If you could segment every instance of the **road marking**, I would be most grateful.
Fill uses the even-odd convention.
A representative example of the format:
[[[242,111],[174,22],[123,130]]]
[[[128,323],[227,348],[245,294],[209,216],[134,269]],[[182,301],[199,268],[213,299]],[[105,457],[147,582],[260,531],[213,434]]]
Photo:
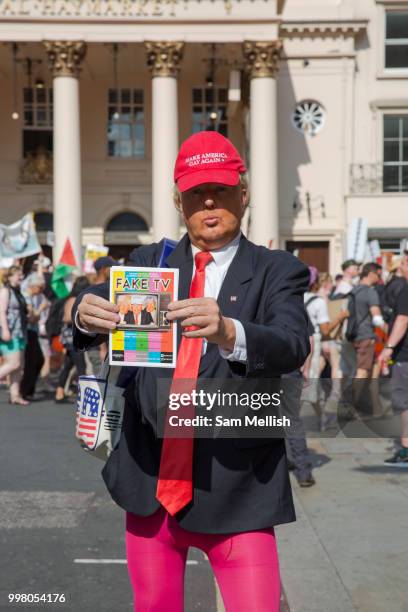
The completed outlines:
[[[220,591],[216,580],[214,577],[214,581],[216,592],[216,608],[217,612],[225,612],[225,609]]]
[[[127,564],[127,559],[74,559],[73,562],[80,564]],[[200,563],[196,560],[187,560],[187,565],[197,565]]]

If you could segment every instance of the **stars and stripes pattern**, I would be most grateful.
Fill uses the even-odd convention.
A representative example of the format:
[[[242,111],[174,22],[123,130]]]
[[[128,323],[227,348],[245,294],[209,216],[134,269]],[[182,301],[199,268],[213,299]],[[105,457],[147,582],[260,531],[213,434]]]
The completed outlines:
[[[94,449],[96,442],[99,429],[102,406],[101,396],[100,392],[90,386],[86,386],[82,395],[80,387],[78,388],[76,426],[76,437],[85,445],[90,449]]]

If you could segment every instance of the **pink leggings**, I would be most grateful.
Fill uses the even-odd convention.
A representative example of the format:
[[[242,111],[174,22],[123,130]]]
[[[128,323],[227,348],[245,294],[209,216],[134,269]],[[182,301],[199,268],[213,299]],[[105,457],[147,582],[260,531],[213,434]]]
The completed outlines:
[[[207,534],[186,531],[162,507],[154,514],[147,517],[140,517],[130,513],[126,513],[126,542],[128,569],[134,593],[135,612],[182,612],[184,595],[184,574],[188,548],[192,546],[200,549],[207,555],[218,583],[227,612],[278,612],[280,605],[280,581],[278,555],[273,528],[227,535]]]

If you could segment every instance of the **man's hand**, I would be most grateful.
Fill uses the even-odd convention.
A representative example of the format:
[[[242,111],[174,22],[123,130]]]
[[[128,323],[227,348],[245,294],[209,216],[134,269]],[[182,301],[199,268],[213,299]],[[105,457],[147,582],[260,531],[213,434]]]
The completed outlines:
[[[378,363],[382,366],[384,365],[388,365],[388,363],[392,357],[393,353],[393,349],[385,348],[381,351],[381,352],[377,359]]]
[[[182,334],[187,337],[196,338],[203,337],[209,342],[215,343],[225,350],[229,351],[233,351],[236,337],[235,326],[232,320],[223,316],[215,299],[214,298],[193,298],[171,302],[168,307],[167,318],[170,321],[181,320],[181,324],[184,329],[193,326],[195,329],[190,330],[186,329]]]
[[[346,310],[341,310],[337,318],[340,323],[350,316],[350,314],[349,310],[345,309]]]
[[[78,323],[82,328],[91,333],[107,334],[110,331],[114,330],[120,319],[118,306],[98,296],[91,294],[86,294],[82,299],[78,307]]]

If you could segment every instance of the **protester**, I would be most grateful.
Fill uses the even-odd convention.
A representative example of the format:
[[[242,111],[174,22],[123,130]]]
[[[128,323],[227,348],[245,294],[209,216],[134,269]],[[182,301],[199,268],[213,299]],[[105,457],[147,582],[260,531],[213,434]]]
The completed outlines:
[[[315,267],[309,266],[310,276],[310,282],[308,291],[304,295],[304,301],[306,309],[314,331],[313,335],[314,339],[314,344],[313,353],[310,364],[309,375],[310,379],[318,379],[323,368],[323,362],[321,349],[322,341],[322,336],[326,336],[328,332],[330,321],[326,303],[324,298],[319,295],[320,285],[318,271]]]
[[[61,340],[65,350],[65,355],[62,370],[61,370],[55,394],[55,403],[67,403],[69,400],[65,395],[64,389],[70,373],[71,369],[75,366],[78,377],[84,375],[86,371],[86,367],[84,354],[75,351],[73,345],[73,329],[71,319],[72,309],[76,298],[89,286],[89,282],[86,276],[80,276],[75,281],[71,291],[65,302],[63,312],[63,324],[61,334]]]
[[[344,261],[341,267],[343,272],[341,280],[338,283],[333,293],[333,296],[345,296],[349,294],[355,285],[359,275],[359,269],[360,265],[355,259],[349,259]]]
[[[24,373],[21,382],[21,394],[26,399],[33,399],[35,392],[36,384],[44,363],[44,358],[39,339],[39,322],[42,313],[48,309],[49,303],[43,293],[45,286],[45,281],[43,276],[38,273],[32,273],[27,278],[24,284],[25,288],[24,295],[28,308],[27,341],[27,345],[25,350],[24,369]]]
[[[282,415],[288,417],[290,421],[290,426],[285,430],[288,453],[288,457],[289,469],[291,469],[300,487],[307,488],[315,485],[316,482],[313,476],[311,459],[306,440],[306,433],[304,424],[300,415],[302,403],[301,399],[304,386],[306,385],[309,378],[309,365],[310,361],[308,357],[302,367],[297,369],[290,373],[282,375],[283,389],[281,408]],[[308,325],[308,332],[310,340],[311,350],[313,354],[313,336],[314,330],[311,322],[309,318]]]
[[[183,610],[183,578],[189,545],[198,547],[207,554],[217,579],[226,609],[265,610],[276,612],[280,609],[280,579],[274,525],[295,519],[289,481],[284,439],[164,438],[163,442],[157,437],[156,378],[170,376],[167,368],[137,368],[133,385],[127,389],[123,432],[118,446],[111,455],[103,471],[103,476],[113,498],[127,513],[126,541],[129,572],[135,595],[135,611],[167,610],[170,600],[173,611]],[[173,383],[184,378],[219,378],[271,377],[300,368],[309,351],[307,321],[302,299],[308,280],[308,269],[289,253],[269,250],[249,242],[239,231],[248,201],[247,181],[243,162],[230,142],[217,132],[200,132],[189,138],[181,147],[175,166],[176,202],[187,227],[187,233],[166,261],[169,268],[180,268],[179,300],[169,304],[167,319],[179,322],[183,331]],[[108,301],[108,285],[97,285],[77,301],[75,340],[76,346],[83,349],[106,339],[106,335],[95,336],[88,333],[104,334],[115,328],[120,319],[117,306]],[[132,265],[157,267],[163,248],[163,242],[139,248],[130,256]]]
[[[322,392],[322,388],[319,382],[320,376],[324,366],[324,359],[322,351],[322,344],[324,339],[329,338],[330,332],[338,327],[348,315],[348,311],[339,311],[335,319],[331,321],[329,316],[326,299],[319,294],[321,287],[321,279],[316,268],[309,266],[310,274],[310,284],[308,292],[305,293],[304,298],[305,306],[314,331],[313,336],[313,350],[308,371],[309,382],[302,395],[302,404],[310,402],[320,419],[320,428],[323,432],[336,421],[337,405],[331,401],[326,404],[326,398]]]
[[[379,357],[379,362],[382,367],[388,367],[389,360],[393,359],[391,384],[392,392],[392,403],[394,410],[400,414],[401,448],[397,450],[393,456],[385,460],[385,464],[394,467],[408,467],[408,282],[408,256],[404,255],[400,264],[401,278],[405,279],[405,284],[398,294],[395,306],[395,320],[387,343]]]
[[[322,354],[325,359],[328,366],[328,376],[330,376],[330,384],[324,384],[326,398],[320,425],[322,431],[324,431],[332,425],[336,425],[337,421],[336,416],[341,395],[341,386],[342,372],[340,366],[340,358],[342,343],[343,324],[348,315],[347,304],[346,299],[341,299],[331,300],[330,298],[335,288],[331,276],[327,273],[323,273],[319,275],[320,288],[318,294],[325,300],[331,327],[322,343]],[[327,378],[322,382],[327,383]]]
[[[104,283],[109,280],[110,272],[110,267],[117,265],[117,263],[112,257],[108,256],[102,256],[97,259],[94,263],[94,268],[96,272],[96,278],[93,284],[100,284]]]
[[[339,274],[336,274],[334,280],[334,284],[330,292],[330,297],[336,292],[338,288],[340,283],[343,279],[343,274]]]
[[[41,253],[38,259],[39,263],[39,273],[43,275],[45,282],[44,296],[51,302],[57,297],[51,286],[53,266],[51,260]]]
[[[20,382],[22,377],[23,355],[27,340],[27,306],[20,289],[23,278],[21,266],[11,266],[3,278],[4,285],[0,290],[0,324],[1,330],[0,351],[5,361],[0,367],[0,381],[9,376],[10,382],[9,388],[10,396],[10,403],[18,405],[26,405],[30,403],[22,397],[20,390]]]
[[[375,287],[381,281],[381,266],[375,262],[365,263],[361,271],[360,282],[349,295],[349,306],[350,316],[348,320],[346,334],[355,351],[356,357],[356,372],[352,384],[352,404],[354,409],[368,411],[360,404],[360,400],[365,398],[365,391],[369,391],[370,387],[366,385],[367,380],[372,374],[375,356],[375,348],[376,336],[374,326],[384,328],[385,324],[380,307],[380,299]],[[375,407],[376,412],[380,409]]]
[[[354,347],[345,337],[346,323],[342,328],[342,334],[339,348],[340,354],[340,370],[343,381],[342,390],[343,397],[346,398],[351,391],[352,387],[352,381],[356,372],[356,355]],[[340,308],[346,309],[348,304],[346,299],[348,295],[352,290],[358,281],[359,267],[359,263],[353,259],[349,259],[344,261],[341,267],[343,272],[342,277],[338,284],[329,298],[334,301],[343,300],[339,307]]]
[[[356,375],[357,379],[367,378],[371,372],[374,360],[375,340],[374,326],[384,327],[384,322],[381,311],[379,297],[375,287],[379,282],[381,278],[381,265],[372,262],[364,265],[361,272],[360,281],[359,285],[351,291],[351,295],[355,305],[355,320],[349,319],[348,326],[354,323],[355,329],[355,334],[352,340],[352,343],[356,351],[357,366]]]
[[[290,419],[290,426],[286,432],[286,440],[288,448],[288,456],[290,464],[292,464],[292,470],[300,488],[307,488],[315,485],[316,481],[313,475],[311,459],[306,440],[306,433],[303,421],[300,414],[302,405],[301,399],[304,385],[308,383],[302,375],[302,372],[298,369],[291,373],[282,375],[283,390],[281,410],[283,415]]]
[[[390,328],[392,327],[395,317],[395,311],[397,299],[400,292],[405,285],[406,281],[403,275],[402,268],[404,258],[400,256],[393,256],[390,269],[390,275],[387,281],[383,295],[383,300],[381,304],[383,314],[386,321]]]
[[[39,325],[39,341],[42,352],[43,353],[44,363],[40,373],[40,379],[44,390],[48,391],[52,390],[49,378],[51,370],[51,343],[46,331],[46,323],[48,319],[50,311],[51,304],[47,299],[47,303],[42,310],[40,314]]]

